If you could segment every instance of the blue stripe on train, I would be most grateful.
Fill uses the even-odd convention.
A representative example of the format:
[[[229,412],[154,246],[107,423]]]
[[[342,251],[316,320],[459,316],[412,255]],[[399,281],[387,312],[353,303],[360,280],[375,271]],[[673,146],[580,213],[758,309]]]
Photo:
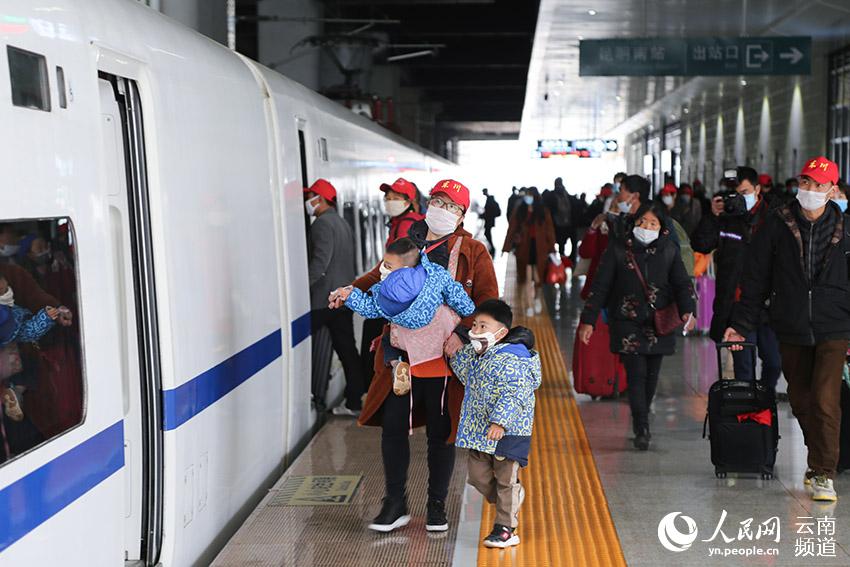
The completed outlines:
[[[123,420],[111,426],[6,487],[0,491],[0,553],[4,550],[122,468],[124,464],[124,445]]]
[[[311,335],[311,314],[309,311],[291,322],[291,344],[293,348],[302,342]]]
[[[175,429],[214,403],[267,366],[282,356],[281,330],[277,330],[198,376],[174,389],[163,391],[164,423],[164,430]]]

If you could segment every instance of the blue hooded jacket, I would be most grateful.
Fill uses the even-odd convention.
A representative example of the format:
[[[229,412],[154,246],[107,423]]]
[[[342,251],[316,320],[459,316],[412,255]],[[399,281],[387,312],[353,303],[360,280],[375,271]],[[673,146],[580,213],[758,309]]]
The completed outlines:
[[[384,318],[397,325],[410,329],[418,329],[430,324],[439,306],[446,304],[463,318],[474,313],[475,305],[460,283],[454,280],[446,269],[429,261],[423,252],[420,264],[414,268],[404,268],[396,270],[389,274],[385,281],[376,283],[366,292],[354,288],[345,303],[346,307],[367,319]]]

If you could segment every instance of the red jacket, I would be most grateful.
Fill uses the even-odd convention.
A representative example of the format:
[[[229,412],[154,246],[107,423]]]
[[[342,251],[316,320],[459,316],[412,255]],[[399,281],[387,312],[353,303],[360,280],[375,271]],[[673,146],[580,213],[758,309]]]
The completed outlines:
[[[597,229],[589,229],[582,240],[578,250],[579,256],[583,258],[589,258],[591,262],[587,272],[585,284],[580,294],[582,299],[586,300],[591,288],[594,277],[608,244],[608,235],[603,233]]]
[[[411,226],[414,223],[425,218],[425,216],[410,210],[409,211],[399,216],[391,218],[390,223],[390,228],[386,246],[398,239],[407,236]]]

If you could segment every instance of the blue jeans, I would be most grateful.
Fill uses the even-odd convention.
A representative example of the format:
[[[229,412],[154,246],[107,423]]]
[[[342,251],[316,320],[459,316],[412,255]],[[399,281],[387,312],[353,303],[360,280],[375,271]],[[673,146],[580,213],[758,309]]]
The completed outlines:
[[[762,371],[761,380],[768,389],[775,390],[781,371],[781,359],[778,340],[773,330],[767,325],[762,325],[746,336],[746,342],[756,344],[758,355],[762,362]],[[749,349],[745,349],[741,351],[733,351],[735,380],[753,381],[755,376],[754,359]]]

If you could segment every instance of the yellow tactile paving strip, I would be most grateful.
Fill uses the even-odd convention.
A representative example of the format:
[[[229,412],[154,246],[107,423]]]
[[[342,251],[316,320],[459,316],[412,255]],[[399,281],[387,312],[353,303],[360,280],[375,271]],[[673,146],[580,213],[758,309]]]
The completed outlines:
[[[479,548],[478,567],[551,566],[601,567],[626,565],[624,557],[570,383],[567,369],[551,322],[545,308],[541,314],[525,317],[528,300],[509,272],[506,283],[505,297],[514,305],[514,324],[525,325],[534,332],[543,370],[543,382],[537,393],[536,412],[529,464],[521,473],[521,481],[526,489],[526,500],[520,512],[518,533],[521,539],[520,546],[505,550]],[[494,506],[485,503],[479,537],[484,538],[492,529],[495,513]]]

